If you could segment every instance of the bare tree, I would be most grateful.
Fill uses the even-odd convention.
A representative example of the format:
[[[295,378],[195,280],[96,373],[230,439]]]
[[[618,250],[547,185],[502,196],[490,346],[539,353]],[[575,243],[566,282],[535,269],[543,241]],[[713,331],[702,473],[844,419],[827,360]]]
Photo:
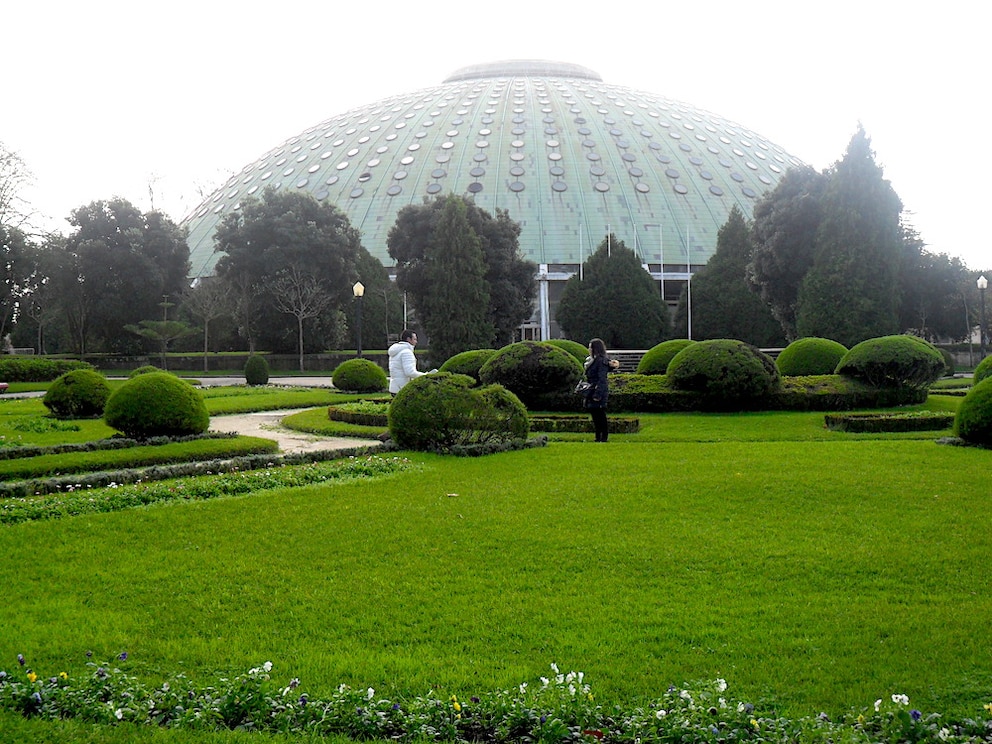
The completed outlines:
[[[252,280],[247,271],[225,277],[221,280],[226,283],[230,293],[232,311],[237,327],[238,335],[247,340],[250,354],[255,354],[255,317],[259,310],[257,306],[259,288]]]
[[[211,321],[229,314],[231,310],[231,293],[229,285],[214,277],[195,280],[189,291],[184,294],[183,307],[198,320],[202,321],[203,327],[203,371],[208,372],[209,336],[209,326]]]
[[[31,214],[27,204],[20,195],[22,189],[32,182],[33,176],[18,153],[9,150],[0,141],[0,224],[9,227],[24,229],[28,224]]]
[[[331,304],[332,298],[314,274],[303,271],[298,265],[293,265],[278,275],[268,285],[273,294],[278,309],[294,316],[297,320],[299,363],[300,372],[304,372],[304,321],[319,316],[323,310]]]

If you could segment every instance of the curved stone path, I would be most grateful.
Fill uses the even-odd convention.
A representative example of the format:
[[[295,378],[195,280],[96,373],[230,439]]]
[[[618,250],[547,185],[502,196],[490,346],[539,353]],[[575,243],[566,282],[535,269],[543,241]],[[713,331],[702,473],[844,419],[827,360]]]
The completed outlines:
[[[292,430],[281,425],[282,418],[309,409],[305,408],[281,410],[217,416],[212,416],[210,420],[210,431],[226,432],[275,440],[279,445],[280,452],[286,454],[361,447],[381,447],[381,441],[349,437],[331,437]]]

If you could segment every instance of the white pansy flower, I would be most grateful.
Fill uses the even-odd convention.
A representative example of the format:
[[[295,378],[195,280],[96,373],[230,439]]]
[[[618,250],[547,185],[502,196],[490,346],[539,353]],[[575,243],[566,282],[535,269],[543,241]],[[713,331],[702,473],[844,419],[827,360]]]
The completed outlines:
[[[667,711],[663,709],[659,709],[656,713],[656,718],[661,719],[667,716]]]
[[[273,666],[271,661],[266,661],[263,665],[263,670],[267,673],[271,671],[272,667]]]
[[[727,684],[725,680],[721,678],[719,678],[716,680],[719,693],[720,692],[724,692],[727,688]]]
[[[894,694],[890,697],[894,703],[902,705],[909,705],[909,699],[907,695],[901,694]]]
[[[373,688],[369,687],[367,691],[367,698],[368,700],[372,700],[374,696],[375,692]]]
[[[877,713],[880,709],[880,708],[882,701],[881,699],[877,699],[874,704],[874,708]]]

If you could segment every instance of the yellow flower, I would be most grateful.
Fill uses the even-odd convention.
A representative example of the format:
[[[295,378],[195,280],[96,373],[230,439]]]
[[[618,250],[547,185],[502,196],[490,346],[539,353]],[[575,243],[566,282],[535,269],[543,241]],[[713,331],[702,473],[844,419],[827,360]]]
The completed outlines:
[[[752,718],[750,720],[750,725],[754,726],[752,727],[756,727],[758,726],[758,722],[756,719]]]
[[[862,725],[864,724],[866,719],[865,718],[863,714],[859,714],[859,715],[857,719],[858,723]]]
[[[992,703],[988,703],[983,706],[985,710],[990,711],[988,712],[992,713]]]
[[[66,680],[69,678],[68,677],[67,673],[63,671],[63,672],[60,673],[59,676],[62,680]]]
[[[461,711],[461,705],[456,700],[453,705],[454,709],[457,713]]]
[[[37,674],[32,671],[29,671],[27,675],[29,682],[34,683],[37,679]]]

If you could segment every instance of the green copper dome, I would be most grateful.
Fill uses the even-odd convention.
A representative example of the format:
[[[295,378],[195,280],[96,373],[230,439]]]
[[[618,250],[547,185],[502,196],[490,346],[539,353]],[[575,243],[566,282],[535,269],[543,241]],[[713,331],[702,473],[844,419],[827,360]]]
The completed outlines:
[[[687,262],[697,268],[713,254],[718,232],[734,203],[750,216],[755,200],[775,185],[787,169],[801,162],[748,128],[664,96],[606,83],[596,73],[578,65],[534,60],[515,60],[460,68],[440,85],[390,97],[332,117],[292,137],[252,161],[212,194],[187,219],[193,276],[210,275],[217,259],[212,238],[219,220],[267,187],[307,192],[342,209],[362,235],[363,245],[389,267],[386,239],[399,209],[448,192],[468,196],[489,212],[504,208],[522,226],[521,249],[525,256],[556,274],[574,271],[610,230],[638,254],[658,279],[662,255],[665,275],[685,278]]]

